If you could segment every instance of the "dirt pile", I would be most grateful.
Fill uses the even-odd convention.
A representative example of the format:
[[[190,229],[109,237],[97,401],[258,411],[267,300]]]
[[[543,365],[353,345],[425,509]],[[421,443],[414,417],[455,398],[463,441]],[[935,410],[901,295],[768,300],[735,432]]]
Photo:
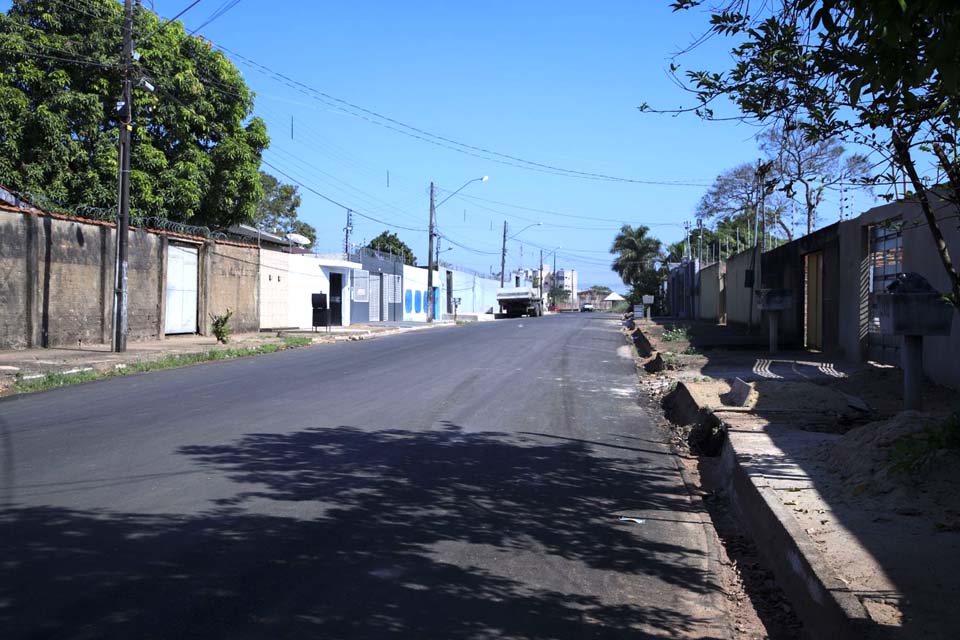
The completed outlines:
[[[914,510],[934,510],[951,515],[955,518],[960,517],[960,493],[956,489],[960,481],[960,448],[940,447],[931,444],[932,433],[942,434],[946,418],[907,411],[888,419],[871,423],[851,430],[837,441],[823,447],[821,454],[832,470],[841,477],[854,495],[874,500],[893,511]]]

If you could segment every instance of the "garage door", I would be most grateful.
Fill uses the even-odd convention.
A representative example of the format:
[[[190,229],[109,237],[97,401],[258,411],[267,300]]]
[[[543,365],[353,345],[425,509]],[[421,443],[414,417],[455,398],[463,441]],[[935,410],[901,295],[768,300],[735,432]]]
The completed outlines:
[[[170,244],[168,248],[167,255],[166,304],[165,313],[165,334],[197,333],[198,257],[198,248]]]

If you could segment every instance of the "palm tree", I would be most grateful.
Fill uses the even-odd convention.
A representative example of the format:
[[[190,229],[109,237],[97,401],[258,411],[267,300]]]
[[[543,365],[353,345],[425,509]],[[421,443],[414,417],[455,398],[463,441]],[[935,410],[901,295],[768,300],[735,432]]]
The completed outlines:
[[[661,249],[661,243],[658,239],[648,236],[649,228],[642,225],[635,229],[630,225],[623,225],[620,231],[615,238],[610,252],[617,256],[612,264],[612,268],[621,278],[625,284],[632,287],[644,280],[649,280],[651,273],[655,273],[654,261],[660,257]]]

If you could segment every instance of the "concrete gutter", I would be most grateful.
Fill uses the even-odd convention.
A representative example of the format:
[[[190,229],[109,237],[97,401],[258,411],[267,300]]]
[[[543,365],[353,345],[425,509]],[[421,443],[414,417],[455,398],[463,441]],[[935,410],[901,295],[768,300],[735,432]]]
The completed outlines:
[[[698,392],[696,386],[678,382],[676,389],[663,400],[667,417],[678,424],[691,424],[712,412],[721,422],[727,434],[721,447],[718,483],[724,488],[734,515],[754,542],[767,568],[771,570],[803,624],[805,637],[818,640],[825,639],[868,638],[873,623],[860,600],[833,573],[813,542],[790,512],[784,507],[769,476],[769,464],[763,451],[779,451],[767,432],[735,424],[738,418],[730,417],[732,424],[723,419],[725,415],[738,415],[749,420],[750,411],[739,407],[718,408],[709,404],[708,399]]]
[[[812,639],[833,638],[869,638],[870,619],[859,599],[832,573],[817,549],[796,520],[784,507],[762,473],[751,470],[749,454],[738,453],[738,434],[729,434],[721,454],[721,481],[725,488],[732,510],[756,544],[759,551],[803,623],[805,637]]]

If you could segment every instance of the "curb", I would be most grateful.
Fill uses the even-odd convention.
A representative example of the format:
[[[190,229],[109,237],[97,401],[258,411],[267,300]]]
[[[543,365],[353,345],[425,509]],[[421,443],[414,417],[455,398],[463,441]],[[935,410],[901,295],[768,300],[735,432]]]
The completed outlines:
[[[723,446],[720,466],[723,484],[726,489],[731,507],[756,544],[757,548],[802,621],[804,636],[811,639],[828,638],[868,638],[869,616],[860,601],[829,569],[814,544],[778,500],[774,489],[752,474],[740,463],[741,459],[728,437]]]
[[[753,473],[742,463],[750,460],[751,456],[737,454],[734,438],[729,434],[724,439],[720,455],[720,483],[724,488],[733,513],[753,540],[765,564],[772,572],[803,624],[803,637],[813,640],[825,638],[870,638],[871,619],[861,602],[831,571],[816,547],[799,524],[780,502],[775,491],[762,476]],[[703,408],[692,391],[680,381],[675,390],[663,399],[665,411],[673,421],[690,422]],[[684,482],[691,480],[684,474]],[[643,335],[638,326],[636,333]],[[643,341],[649,343],[644,335]]]

